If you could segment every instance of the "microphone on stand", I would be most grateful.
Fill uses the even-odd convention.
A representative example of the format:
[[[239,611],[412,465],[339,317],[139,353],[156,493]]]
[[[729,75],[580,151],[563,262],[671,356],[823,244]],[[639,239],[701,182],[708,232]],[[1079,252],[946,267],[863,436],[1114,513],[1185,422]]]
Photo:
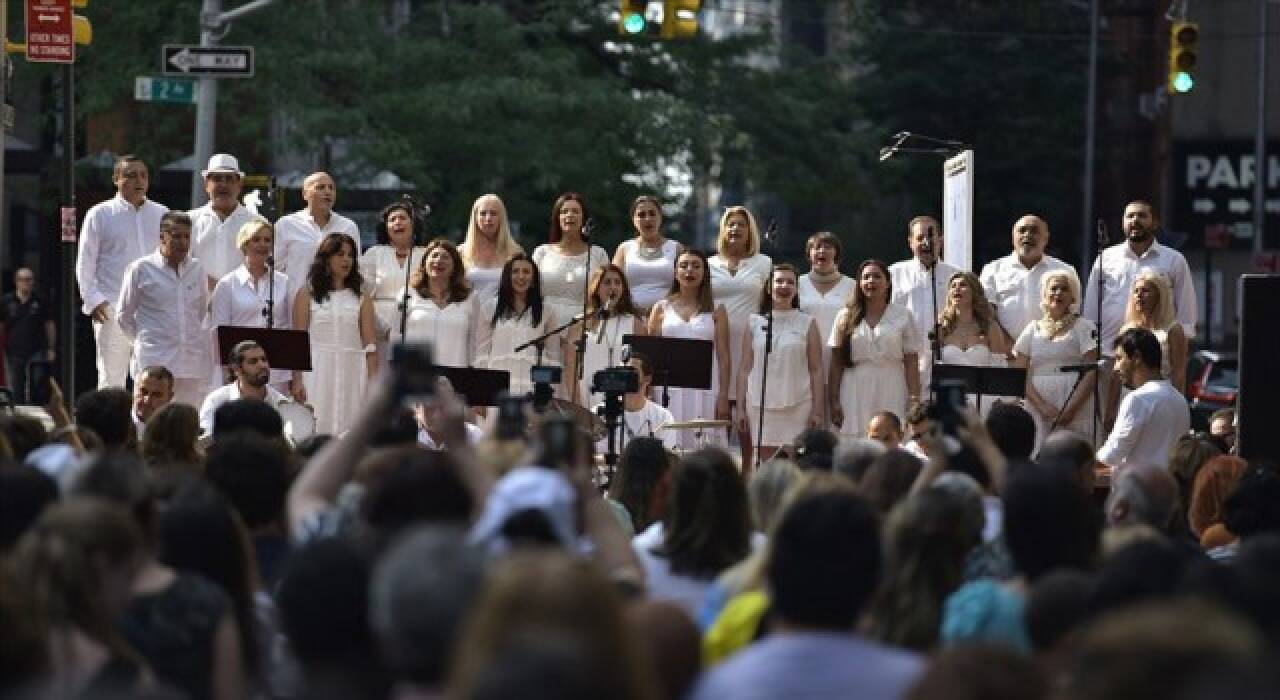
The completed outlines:
[[[621,364],[628,364],[632,355],[632,347],[630,343],[622,345],[621,356],[620,358]]]
[[[763,241],[766,243],[772,244],[776,242],[778,235],[778,225],[776,219],[771,219],[769,224],[765,232],[762,237]]]
[[[594,219],[588,218],[584,223],[580,235],[584,241],[588,241],[594,234]]]
[[[600,331],[597,336],[597,344],[602,344],[605,333],[604,332],[604,324],[609,318],[614,301],[614,297],[611,296],[606,299],[605,303],[598,312],[601,323]]]

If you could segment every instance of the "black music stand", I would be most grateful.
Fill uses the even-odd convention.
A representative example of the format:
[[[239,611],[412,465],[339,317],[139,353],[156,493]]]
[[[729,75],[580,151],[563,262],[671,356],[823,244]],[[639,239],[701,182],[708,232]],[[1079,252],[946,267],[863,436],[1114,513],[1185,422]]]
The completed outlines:
[[[665,408],[669,403],[669,387],[708,390],[712,389],[713,342],[708,340],[625,334],[622,343],[631,346],[633,353],[641,353],[652,362],[656,384],[662,386],[662,404]]]
[[[983,396],[1007,396],[1024,397],[1025,391],[1027,370],[1023,368],[1005,367],[973,366],[939,363],[933,366],[933,384],[945,380],[956,380],[964,383],[966,393],[977,395],[976,405],[981,407]]]
[[[254,340],[261,345],[266,355],[269,365],[273,369],[308,371],[312,369],[308,331],[285,329],[271,329],[259,327],[229,326],[217,326],[217,337],[219,350],[218,365],[225,365],[231,350],[239,343],[245,340]]]
[[[440,375],[448,379],[456,392],[462,396],[470,407],[485,406],[497,406],[499,396],[508,390],[510,382],[510,372],[506,370],[499,370],[465,367],[436,366]]]

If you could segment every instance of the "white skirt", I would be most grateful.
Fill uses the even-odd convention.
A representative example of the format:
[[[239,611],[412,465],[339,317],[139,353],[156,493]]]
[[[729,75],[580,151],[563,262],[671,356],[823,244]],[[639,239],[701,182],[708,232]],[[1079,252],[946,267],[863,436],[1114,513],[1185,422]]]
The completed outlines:
[[[870,420],[878,411],[892,411],[905,424],[905,415],[908,408],[908,393],[902,361],[895,361],[876,364],[865,362],[858,363],[852,368],[845,368],[839,398],[844,420],[838,433],[845,436],[865,437]]]
[[[766,409],[764,418],[762,446],[779,447],[793,444],[796,438],[808,425],[811,413],[811,401],[803,401],[793,406],[774,409]],[[750,422],[749,428],[753,442],[758,438],[760,426],[760,414],[758,406],[749,406],[747,413]]]

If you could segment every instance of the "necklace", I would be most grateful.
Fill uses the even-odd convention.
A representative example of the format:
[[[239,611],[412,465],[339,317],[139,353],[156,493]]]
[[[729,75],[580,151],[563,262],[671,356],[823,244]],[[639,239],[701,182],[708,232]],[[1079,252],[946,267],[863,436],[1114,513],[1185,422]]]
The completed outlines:
[[[1040,320],[1040,328],[1051,338],[1056,337],[1070,328],[1074,323],[1077,315],[1072,313],[1067,313],[1057,320],[1050,317],[1046,317]]]
[[[643,260],[655,260],[663,258],[663,247],[665,240],[658,243],[657,247],[651,247],[645,244],[644,239],[637,239],[636,252],[638,257]]]
[[[811,281],[818,284],[829,284],[833,285],[837,283],[843,275],[838,269],[834,269],[831,273],[822,273],[812,268],[809,275]]]

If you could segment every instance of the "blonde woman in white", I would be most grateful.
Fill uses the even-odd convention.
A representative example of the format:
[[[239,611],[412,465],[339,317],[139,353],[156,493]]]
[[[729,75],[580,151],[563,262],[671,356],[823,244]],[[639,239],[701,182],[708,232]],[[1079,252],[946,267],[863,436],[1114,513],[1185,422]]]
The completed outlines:
[[[490,193],[481,196],[474,201],[464,240],[458,249],[465,266],[467,278],[477,299],[487,299],[496,294],[500,285],[503,267],[513,254],[523,252],[523,248],[513,239],[505,205],[498,195]]]
[[[1093,388],[1097,378],[1097,371],[1088,371],[1072,394],[1072,388],[1078,377],[1076,373],[1060,371],[1062,367],[1096,362],[1098,358],[1094,336],[1095,324],[1079,315],[1080,285],[1073,272],[1060,270],[1046,273],[1042,279],[1041,300],[1042,318],[1028,324],[1014,344],[1015,366],[1027,369],[1026,401],[1037,427],[1037,451],[1052,426],[1073,431],[1086,440],[1093,439]]]

